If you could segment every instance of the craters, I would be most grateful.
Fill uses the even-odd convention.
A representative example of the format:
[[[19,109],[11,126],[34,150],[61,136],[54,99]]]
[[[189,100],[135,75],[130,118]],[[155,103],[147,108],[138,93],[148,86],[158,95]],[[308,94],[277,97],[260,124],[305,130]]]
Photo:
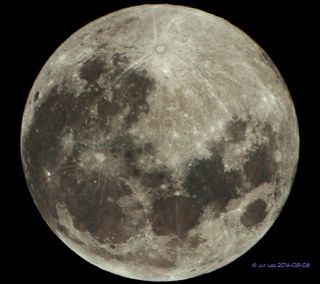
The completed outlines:
[[[104,32],[104,29],[103,28],[99,28],[96,32],[98,34],[100,34]]]
[[[201,213],[201,207],[196,203],[192,201],[188,198],[183,196],[174,196],[167,198],[162,198],[154,202],[151,217],[150,216],[153,230],[156,235],[168,235],[172,234],[177,236],[181,238],[185,237],[188,231],[198,224]]]
[[[272,196],[273,199],[277,201],[281,198],[282,190],[280,189],[284,188],[283,179],[279,174],[275,179],[275,186]]]
[[[196,236],[191,237],[189,241],[189,246],[194,249],[198,248],[201,243],[202,243],[206,241],[198,235],[194,235]]]
[[[128,64],[129,62],[128,57],[125,56],[125,53],[121,53],[115,52],[112,56],[112,62],[114,66],[119,67],[124,64]]]
[[[142,264],[159,268],[172,268],[176,266],[176,265],[175,261],[174,261],[169,258],[165,256],[156,255],[152,256],[144,255],[146,256],[143,256],[138,259],[138,262],[142,263]]]
[[[249,204],[246,208],[244,213],[243,214],[240,219],[241,223],[247,228],[250,229],[258,225],[264,220],[267,215],[267,211],[266,210],[267,206],[266,202],[262,199],[257,199]]]
[[[39,97],[39,92],[36,92],[34,95],[34,99],[33,99],[35,103],[38,99]]]
[[[139,152],[143,155],[154,155],[156,152],[155,148],[152,143],[148,142],[143,144],[139,147]]]
[[[225,172],[222,157],[217,154],[209,159],[195,159],[192,164],[183,185],[189,194],[196,202],[202,206],[212,203],[217,210],[220,210],[224,208],[230,200],[238,197],[237,190],[237,186],[241,181],[240,177],[240,172],[236,171]]]
[[[144,158],[152,156],[155,152],[155,148],[152,144],[147,142],[143,144],[135,143],[133,137],[128,134],[124,134],[122,133],[114,138],[111,143],[110,150],[113,156],[123,161],[124,164],[120,172],[120,176],[126,178],[130,176],[139,179],[143,185],[151,187],[159,185],[162,182],[169,179],[169,176],[166,172],[162,171],[147,172],[139,167],[139,161]]]
[[[246,131],[247,127],[247,121],[244,120],[239,118],[233,118],[235,119],[228,123],[227,130],[227,134],[230,142],[235,143],[240,142],[245,140]]]
[[[87,84],[95,84],[101,74],[105,72],[105,63],[99,58],[90,58],[88,61],[84,62],[80,69],[80,78],[85,80],[89,83]]]
[[[260,57],[265,64],[273,68],[274,69],[275,67],[273,66],[275,66],[273,62],[266,52],[264,50],[260,49],[260,56],[262,57]]]
[[[156,52],[160,54],[165,53],[167,49],[166,45],[162,44],[160,44],[155,47]]]
[[[127,18],[124,22],[123,25],[126,26],[133,23],[134,22],[138,21],[140,19],[137,17],[131,17]]]
[[[265,65],[271,68],[274,72],[274,73],[281,82],[283,81],[282,77],[275,65],[271,58],[268,55],[264,50],[260,49],[260,58]]]
[[[147,102],[147,97],[155,87],[155,80],[149,77],[145,70],[139,70],[132,68],[128,68],[129,63],[129,59],[124,52],[115,52],[111,58],[112,65],[107,68],[105,62],[100,58],[90,58],[88,61],[84,62],[80,70],[80,78],[81,78],[87,81],[87,86],[83,96],[90,101],[82,105],[87,105],[99,100],[98,111],[99,117],[106,119],[121,113],[124,118],[124,128],[130,128],[132,124],[137,122],[141,113],[147,114],[149,110],[149,106]],[[98,98],[102,97],[103,92],[109,92],[110,101],[106,102]],[[107,87],[106,89],[100,86],[102,81]],[[99,78],[102,74],[106,74],[103,78]]]

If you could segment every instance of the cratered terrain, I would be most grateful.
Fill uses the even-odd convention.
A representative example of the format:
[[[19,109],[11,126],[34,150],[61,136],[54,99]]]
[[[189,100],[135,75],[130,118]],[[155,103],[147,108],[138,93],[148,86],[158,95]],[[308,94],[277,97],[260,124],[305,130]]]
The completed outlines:
[[[77,31],[60,46],[49,59],[39,74],[30,92],[24,112],[21,133],[21,153],[26,180],[33,198],[42,216],[57,236],[76,253],[91,263],[107,271],[130,278],[155,281],[182,280],[213,271],[231,262],[247,251],[266,233],[277,217],[287,198],[294,178],[299,154],[299,140],[297,120],[293,104],[284,80],[267,54],[247,35],[223,19],[196,9],[170,5],[144,5],[120,10],[96,20]]]

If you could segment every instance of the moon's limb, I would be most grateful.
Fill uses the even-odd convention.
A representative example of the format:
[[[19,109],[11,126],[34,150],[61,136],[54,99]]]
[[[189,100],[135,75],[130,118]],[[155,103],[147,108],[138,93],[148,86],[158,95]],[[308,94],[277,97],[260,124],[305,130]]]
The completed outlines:
[[[75,33],[57,49],[40,72],[29,95],[23,118],[21,138],[21,151],[24,169],[30,191],[43,217],[55,233],[72,249],[88,261],[108,271],[131,278],[155,281],[164,281],[185,279],[215,270],[231,262],[252,247],[268,230],[275,220],[288,196],[298,162],[299,142],[297,119],[289,92],[277,69],[263,50],[246,35],[225,20],[195,9],[170,5],[145,5],[121,10],[96,20]]]

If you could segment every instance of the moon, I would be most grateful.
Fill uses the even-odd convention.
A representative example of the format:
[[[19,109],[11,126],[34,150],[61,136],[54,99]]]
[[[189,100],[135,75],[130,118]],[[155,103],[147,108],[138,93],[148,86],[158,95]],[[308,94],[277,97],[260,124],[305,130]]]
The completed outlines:
[[[112,273],[129,278],[153,281],[170,281],[190,278],[216,270],[235,260],[258,242],[274,223],[287,199],[295,176],[299,154],[299,130],[294,106],[285,82],[269,56],[247,35],[224,19],[193,8],[166,4],[137,6],[120,10],[93,21],[70,36],[50,57],[35,80],[26,103],[21,128],[21,155],[27,185],[38,209],[53,232],[72,250],[90,263]]]

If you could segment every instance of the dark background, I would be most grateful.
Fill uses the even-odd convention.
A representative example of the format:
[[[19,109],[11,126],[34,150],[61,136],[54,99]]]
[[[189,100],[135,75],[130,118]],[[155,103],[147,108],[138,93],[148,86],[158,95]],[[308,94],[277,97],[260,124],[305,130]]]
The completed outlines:
[[[7,240],[3,242],[2,257],[5,261],[5,272],[10,272],[10,278],[14,280],[22,278],[26,281],[38,282],[55,281],[122,281],[126,283],[139,282],[110,274],[101,270],[83,260],[64,245],[51,231],[39,214],[28,191],[24,178],[21,163],[19,143],[22,114],[28,94],[37,75],[46,61],[59,45],[73,33],[86,24],[110,12],[129,6],[151,3],[161,3],[161,1],[119,1],[96,1],[78,2],[36,1],[14,2],[2,5],[2,45],[5,49],[1,57],[3,97],[8,103],[2,105],[4,134],[2,138],[9,143],[8,148],[3,146],[3,156],[8,160],[3,165],[3,178],[8,181],[3,187],[2,209],[3,235]],[[315,29],[317,22],[314,13],[316,9],[307,2],[289,1],[281,6],[269,1],[256,1],[254,5],[241,1],[235,6],[236,1],[188,1],[165,1],[165,3],[179,4],[198,8],[226,19],[244,31],[258,43],[269,55],[277,66],[285,80],[291,93],[298,115],[301,143],[299,164],[293,188],[288,200],[278,219],[268,232],[252,249],[232,263],[212,273],[185,281],[187,283],[202,281],[228,280],[239,277],[240,281],[254,277],[263,278],[267,275],[275,279],[280,275],[287,277],[302,275],[306,281],[314,273],[319,274],[319,213],[319,187],[316,182],[319,166],[317,161],[319,122],[316,107],[318,93],[316,73],[318,77],[316,42],[319,32]],[[263,263],[279,262],[292,263],[311,263],[310,269],[255,269],[251,267],[252,262]]]

